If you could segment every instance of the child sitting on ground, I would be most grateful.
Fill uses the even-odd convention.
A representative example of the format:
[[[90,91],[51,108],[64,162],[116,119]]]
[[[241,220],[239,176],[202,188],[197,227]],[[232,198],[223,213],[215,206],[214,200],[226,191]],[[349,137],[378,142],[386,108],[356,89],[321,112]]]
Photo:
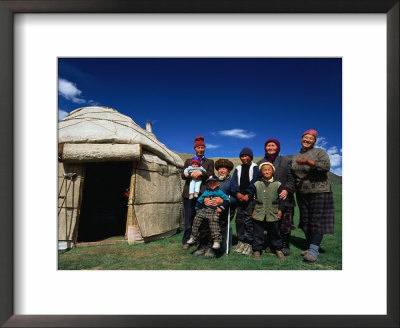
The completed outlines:
[[[211,232],[211,236],[213,241],[212,249],[219,249],[221,245],[222,239],[219,226],[219,216],[229,205],[229,197],[219,188],[220,182],[216,176],[212,175],[207,180],[208,187],[206,191],[199,197],[196,204],[196,208],[197,212],[192,225],[192,232],[190,238],[187,242],[189,244],[194,244],[200,236],[199,230],[200,226],[204,220],[208,220],[209,226]],[[223,199],[223,204],[217,207],[211,206],[206,206],[203,202],[206,197],[212,198],[215,197],[219,197]]]
[[[278,222],[282,216],[282,211],[284,208],[284,200],[278,198],[283,186],[279,181],[274,181],[273,175],[275,171],[275,168],[273,164],[268,162],[260,163],[259,169],[261,173],[262,179],[254,183],[256,199],[256,202],[252,217],[254,222],[253,228],[254,233],[253,252],[253,258],[259,259],[264,245],[264,230],[266,230],[267,234],[279,260],[284,260],[285,257],[282,251],[283,246],[280,231],[280,227]]]
[[[201,160],[200,158],[196,156],[192,158],[190,165],[184,171],[184,176],[189,177],[193,172],[198,171],[205,173],[206,171],[201,165]],[[202,182],[202,180],[197,180],[193,178],[190,182],[189,187],[189,199],[197,198],[199,195],[200,189]]]

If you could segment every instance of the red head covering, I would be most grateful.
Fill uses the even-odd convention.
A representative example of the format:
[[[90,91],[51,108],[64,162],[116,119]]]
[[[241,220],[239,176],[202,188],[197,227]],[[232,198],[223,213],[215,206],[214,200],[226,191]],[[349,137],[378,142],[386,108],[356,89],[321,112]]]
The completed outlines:
[[[309,134],[314,136],[316,141],[318,137],[318,134],[316,130],[310,129],[306,131],[301,135],[304,136],[305,134]]]
[[[197,136],[194,141],[194,148],[196,148],[198,146],[204,146],[205,148],[204,137],[200,136]]]
[[[190,164],[192,165],[193,163],[197,163],[200,167],[201,165],[201,158],[194,156],[196,157],[193,157]]]

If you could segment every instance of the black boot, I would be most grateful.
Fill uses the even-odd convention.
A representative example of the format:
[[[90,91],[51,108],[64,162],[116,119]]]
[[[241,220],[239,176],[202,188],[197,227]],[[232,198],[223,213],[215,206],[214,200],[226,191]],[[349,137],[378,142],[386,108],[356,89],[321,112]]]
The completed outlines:
[[[282,233],[282,251],[284,254],[286,256],[290,254],[290,249],[289,245],[290,233]]]

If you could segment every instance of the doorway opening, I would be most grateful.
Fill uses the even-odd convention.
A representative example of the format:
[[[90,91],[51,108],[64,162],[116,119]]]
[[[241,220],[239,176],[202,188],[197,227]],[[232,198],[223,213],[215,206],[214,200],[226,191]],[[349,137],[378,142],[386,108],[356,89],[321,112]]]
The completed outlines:
[[[78,242],[90,242],[99,241],[113,237],[119,236],[124,238],[126,229],[127,206],[128,200],[124,193],[130,185],[131,172],[132,166],[132,162],[105,162],[101,163],[86,163],[86,169],[78,231]]]

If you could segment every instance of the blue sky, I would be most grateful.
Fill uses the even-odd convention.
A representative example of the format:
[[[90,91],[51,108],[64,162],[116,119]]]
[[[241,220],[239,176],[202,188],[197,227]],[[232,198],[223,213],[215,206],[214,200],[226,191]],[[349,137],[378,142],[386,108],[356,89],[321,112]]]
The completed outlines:
[[[342,159],[342,62],[340,58],[58,58],[58,107],[60,119],[76,108],[95,105],[111,107],[132,118],[136,123],[144,128],[147,120],[153,123],[153,133],[172,150],[192,154],[195,136],[202,135],[205,139],[207,157],[237,157],[242,147],[250,147],[256,156],[264,156],[264,142],[269,138],[275,138],[281,141],[281,155],[293,154],[299,151],[301,134],[311,127],[319,132],[317,146],[324,148],[330,155],[333,173],[341,175]]]

